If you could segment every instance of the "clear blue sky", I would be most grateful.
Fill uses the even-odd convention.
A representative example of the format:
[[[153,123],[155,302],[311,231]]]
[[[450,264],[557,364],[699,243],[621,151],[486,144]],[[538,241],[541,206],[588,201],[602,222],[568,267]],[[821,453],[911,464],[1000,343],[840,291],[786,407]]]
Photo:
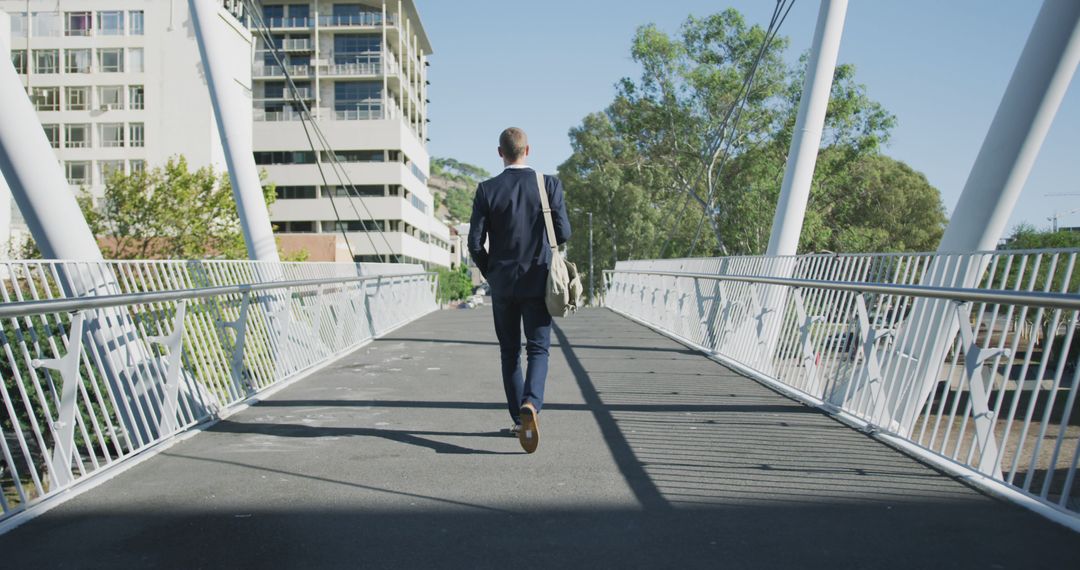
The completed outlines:
[[[509,125],[521,126],[529,133],[535,165],[550,173],[571,154],[567,132],[589,113],[603,109],[613,98],[616,80],[640,73],[629,57],[629,42],[637,26],[651,22],[672,33],[689,14],[704,15],[735,6],[751,22],[767,25],[774,3],[766,0],[649,2],[638,0],[550,0],[535,2],[499,0],[416,0],[434,49],[430,67],[431,155],[466,161],[496,172],[502,168],[495,150],[499,131]],[[1041,4],[1034,0],[909,0],[851,0],[839,60],[856,65],[858,80],[899,119],[886,153],[924,173],[942,193],[944,204],[951,214]],[[1045,197],[1049,193],[1080,193],[1080,81],[1074,78],[1010,222],[1046,227],[1053,212],[1080,208],[1080,197]],[[819,5],[816,0],[798,0],[780,32],[791,39],[788,58],[793,61],[810,45]],[[1080,226],[1079,212],[1061,218],[1062,225]]]

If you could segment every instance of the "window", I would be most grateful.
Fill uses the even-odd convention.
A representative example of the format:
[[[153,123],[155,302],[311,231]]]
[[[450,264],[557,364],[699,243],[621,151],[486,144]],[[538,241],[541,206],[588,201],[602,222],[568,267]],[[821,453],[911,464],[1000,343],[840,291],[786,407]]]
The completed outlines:
[[[72,111],[89,110],[89,87],[67,87],[65,97],[66,109]]]
[[[261,151],[253,153],[257,165],[282,164],[311,164],[315,163],[315,157],[313,152],[309,151]]]
[[[98,31],[99,35],[123,35],[124,27],[124,11],[102,11],[98,13]]]
[[[384,231],[386,222],[383,220],[350,220],[346,221],[330,221],[321,223],[323,231],[328,233],[344,231],[353,232]]]
[[[137,73],[142,73],[144,70],[144,48],[129,48],[128,53],[128,72]]]
[[[87,161],[69,161],[65,163],[66,176],[69,184],[76,185],[90,184],[90,163]]]
[[[144,35],[144,12],[141,10],[137,11],[129,11],[129,24],[130,35]]]
[[[307,4],[292,4],[287,6],[287,16],[294,21],[305,21],[310,15],[310,6]]]
[[[281,222],[277,223],[277,231],[280,233],[314,233],[315,229],[315,222],[311,221],[293,221],[291,222]]]
[[[27,54],[26,50],[11,50],[11,60],[17,74],[26,74],[27,70]]]
[[[52,148],[60,148],[60,127],[56,124],[43,124],[42,127]]]
[[[144,109],[144,87],[141,85],[133,85],[129,87],[129,108],[133,110],[140,110]]]
[[[316,193],[315,186],[277,186],[275,189],[277,199],[312,199],[316,198]]]
[[[70,36],[89,36],[92,28],[92,19],[91,12],[69,12],[65,13],[66,21],[65,35]]]
[[[350,120],[370,118],[378,114],[381,110],[382,84],[377,82],[340,81],[334,84],[334,107],[338,114],[337,119],[342,120]]]
[[[333,4],[332,19],[330,23],[334,25],[374,25],[378,23],[381,13],[361,4]]]
[[[65,52],[65,73],[91,73],[91,49],[67,49]]]
[[[9,13],[10,19],[10,34],[11,38],[25,38],[27,35],[27,21],[25,13]]]
[[[129,160],[129,173],[133,174],[145,172],[145,160]]]
[[[123,48],[98,49],[98,68],[100,72],[123,72],[124,68]]]
[[[67,124],[65,127],[65,148],[86,148],[90,147],[90,128],[88,124]]]
[[[116,110],[123,109],[123,86],[100,86],[98,97],[99,108],[102,110]]]
[[[101,147],[109,148],[124,147],[124,125],[121,123],[107,123],[99,125],[100,133],[99,141]]]
[[[381,150],[369,151],[371,150],[345,150],[343,151],[334,151],[333,158],[338,162],[384,162],[384,152]],[[322,151],[322,158],[324,162],[331,162],[330,152]],[[379,195],[382,195],[381,190]]]
[[[39,111],[58,111],[60,107],[59,103],[60,95],[58,87],[44,87],[40,88],[34,88],[34,96],[35,108]]]
[[[381,40],[380,36],[349,34],[336,34],[334,38],[334,64],[340,64],[376,63],[379,61]]]
[[[59,73],[59,49],[43,49],[41,50],[33,50],[34,60],[34,73],[43,74],[54,74]]]
[[[129,126],[130,137],[129,142],[129,146],[134,147],[145,147],[144,130],[144,123],[130,123]]]
[[[322,188],[322,195],[325,197],[347,197],[351,196],[366,197],[380,197],[385,196],[385,188],[381,185],[357,185],[352,187],[342,186],[330,186]]]
[[[63,30],[63,19],[60,13],[53,11],[47,12],[34,12],[32,20],[33,29],[31,34],[36,37],[61,37]]]
[[[106,160],[104,161],[99,161],[99,177],[101,182],[106,183],[115,173],[124,174],[124,160]]]

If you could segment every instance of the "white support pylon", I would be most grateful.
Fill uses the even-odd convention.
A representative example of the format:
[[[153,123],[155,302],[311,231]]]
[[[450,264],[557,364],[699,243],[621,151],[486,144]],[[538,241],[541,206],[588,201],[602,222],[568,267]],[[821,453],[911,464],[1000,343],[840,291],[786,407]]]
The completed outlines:
[[[75,196],[71,191],[62,167],[57,159],[40,123],[36,112],[10,59],[5,57],[0,63],[0,110],[3,114],[0,124],[0,169],[36,243],[45,258],[81,261],[98,261],[104,259],[95,238],[84,218]]]
[[[848,0],[822,0],[809,59],[795,127],[766,255],[794,255],[797,250],[823,130],[846,13]]]
[[[280,262],[269,214],[263,195],[261,180],[254,160],[252,140],[252,109],[250,101],[232,78],[225,57],[214,57],[214,54],[227,54],[229,48],[226,35],[231,31],[223,20],[227,13],[216,0],[189,0],[190,12],[206,78],[240,220],[250,260]]]
[[[1045,0],[1030,33],[939,246],[938,253],[954,253],[993,250],[1001,237],[1056,113],[1080,62],[1080,2],[1073,0]],[[898,399],[892,418],[903,433],[910,429],[937,382],[937,375],[946,351],[959,332],[959,323],[946,302],[921,300],[914,305],[901,341],[902,351],[919,358],[913,376],[899,375],[895,381],[914,383],[896,392],[907,395]],[[968,264],[946,272],[946,263],[938,262],[928,270],[924,285],[968,288],[976,286],[988,256],[973,256]]]

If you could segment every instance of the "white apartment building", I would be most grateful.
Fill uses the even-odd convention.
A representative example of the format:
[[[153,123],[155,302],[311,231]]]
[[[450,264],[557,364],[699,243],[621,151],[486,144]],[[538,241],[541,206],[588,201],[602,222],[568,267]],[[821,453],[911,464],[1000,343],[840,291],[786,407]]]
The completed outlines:
[[[299,108],[286,84],[284,72],[259,38],[253,66],[254,146],[256,163],[277,187],[278,201],[271,207],[271,217],[283,237],[293,234],[345,235],[357,261],[401,261],[441,267],[451,265],[449,227],[435,218],[432,194],[428,189],[429,157],[427,150],[427,57],[432,51],[413,0],[328,0],[308,1],[264,0],[262,19],[284,57],[290,75],[341,164],[342,176],[334,169],[326,150],[313,151],[306,137]],[[258,19],[248,14],[245,21],[258,39]],[[327,179],[319,172],[321,162]]]
[[[110,172],[131,172],[163,165],[171,157],[184,155],[193,169],[209,165],[224,172],[225,163],[187,1],[157,0],[0,0],[0,11],[8,13],[10,57],[36,107],[39,118],[74,191],[84,187],[99,195]],[[229,57],[234,79],[250,93],[252,42],[247,29],[224,6],[236,7],[236,2],[224,2],[220,23],[236,33],[230,34],[233,49],[219,57]],[[13,225],[17,233],[20,217],[16,215]]]

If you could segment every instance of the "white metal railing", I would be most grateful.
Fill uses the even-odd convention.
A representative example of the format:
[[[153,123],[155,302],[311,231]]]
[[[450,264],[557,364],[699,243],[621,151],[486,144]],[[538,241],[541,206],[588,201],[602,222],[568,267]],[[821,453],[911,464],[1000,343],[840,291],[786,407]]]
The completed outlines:
[[[605,306],[699,349],[752,376],[783,389],[961,475],[1080,529],[1080,481],[1076,480],[1080,450],[1080,333],[1080,271],[1075,267],[1080,249],[939,254],[822,255],[628,261],[605,273]]]
[[[196,425],[211,420],[252,395],[296,377],[384,333],[436,309],[436,278],[417,265],[399,264],[269,263],[220,261],[56,262],[0,261],[0,323],[0,504],[3,520]],[[68,293],[75,290],[89,291],[81,298]]]
[[[281,77],[285,77],[285,71],[279,66],[273,66],[255,65],[252,72],[253,78]],[[313,72],[313,67],[309,65],[287,65],[289,76],[295,78],[309,77]]]
[[[321,71],[324,75],[331,76],[372,76],[382,74],[382,67],[381,62],[377,57],[372,61],[345,63],[329,63],[321,66]]]

